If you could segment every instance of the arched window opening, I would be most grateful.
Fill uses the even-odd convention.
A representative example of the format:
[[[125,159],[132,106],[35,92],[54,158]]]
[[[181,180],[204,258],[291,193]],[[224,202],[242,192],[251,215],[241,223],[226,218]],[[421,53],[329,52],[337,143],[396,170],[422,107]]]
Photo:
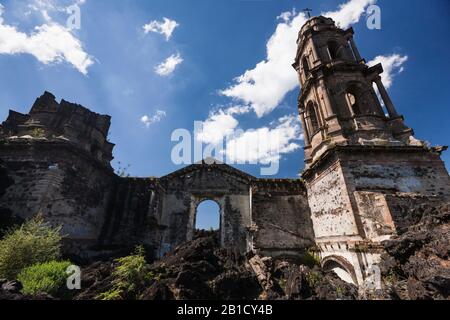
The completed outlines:
[[[350,110],[353,115],[358,116],[363,114],[363,109],[361,95],[362,97],[361,90],[356,83],[352,85],[350,85],[346,92],[346,98],[348,106]]]
[[[318,119],[317,117],[315,105],[313,102],[309,102],[307,108],[307,117],[309,122],[310,128],[310,132],[311,136],[315,134],[319,129]]]
[[[207,200],[201,203],[197,208],[196,217],[195,229],[198,230],[215,231],[220,230],[220,207],[215,201]]]
[[[353,114],[354,115],[359,116],[357,115],[361,115],[361,110],[359,105],[357,99],[354,94],[350,93],[347,93],[347,100],[350,108]]]
[[[344,47],[339,45],[336,41],[333,40],[328,42],[328,50],[329,56],[331,60],[342,59],[344,56]]]
[[[303,57],[302,62],[302,63],[303,68],[304,72],[306,78],[310,72],[310,68],[307,56]]]

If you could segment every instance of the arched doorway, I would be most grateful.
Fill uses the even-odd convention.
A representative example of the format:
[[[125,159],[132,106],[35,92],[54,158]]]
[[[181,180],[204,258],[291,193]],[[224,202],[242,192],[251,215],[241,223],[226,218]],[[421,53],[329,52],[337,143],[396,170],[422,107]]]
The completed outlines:
[[[339,278],[346,282],[351,284],[358,285],[358,283],[354,269],[347,261],[342,258],[335,256],[331,256],[326,258],[322,262],[322,266],[325,271],[332,271],[337,274]]]
[[[220,230],[221,224],[221,220],[220,207],[217,202],[210,200],[206,200],[202,202],[197,206],[195,221],[195,229],[197,230],[216,231]]]

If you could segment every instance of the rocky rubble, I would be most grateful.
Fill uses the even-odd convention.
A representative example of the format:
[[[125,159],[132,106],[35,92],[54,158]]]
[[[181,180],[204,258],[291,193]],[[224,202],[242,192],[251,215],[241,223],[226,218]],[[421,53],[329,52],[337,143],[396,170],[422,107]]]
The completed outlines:
[[[201,233],[192,241],[180,246],[160,260],[154,263],[150,267],[151,272],[155,275],[155,279],[146,288],[140,288],[141,293],[139,298],[145,300],[160,300],[183,299],[193,300],[206,299],[243,300],[266,299],[357,299],[357,288],[341,280],[333,273],[325,273],[316,266],[312,268],[298,263],[262,257],[256,255],[242,256],[236,250],[219,248],[217,237],[216,233]],[[111,274],[115,263],[97,263],[84,270],[82,286],[89,289],[78,295],[75,299],[93,299],[101,293],[110,289],[112,281]]]
[[[411,209],[409,214],[405,215],[405,219],[415,218],[416,222],[409,227],[399,231],[399,236],[384,243],[386,253],[382,256],[381,269],[384,282],[383,298],[392,299],[449,299],[450,289],[450,263],[449,259],[450,253],[450,203],[445,203],[435,207],[423,207]]]
[[[34,297],[23,295],[21,292],[22,288],[22,284],[17,281],[9,281],[5,279],[0,279],[0,300],[54,300],[54,298],[49,295],[45,294],[41,294],[37,296],[32,296]]]
[[[450,204],[442,204],[438,207],[430,208],[421,207],[413,209],[403,218],[416,220],[411,226],[400,230],[397,237],[383,243],[386,253],[382,255],[380,266],[382,273],[383,289],[377,292],[361,292],[354,286],[343,281],[332,272],[325,272],[311,259],[274,259],[253,254],[242,255],[236,250],[219,248],[217,233],[204,232],[197,234],[195,239],[180,246],[160,260],[150,264],[149,269],[154,276],[148,285],[137,288],[137,298],[142,300],[205,299],[242,299],[246,300],[263,299],[291,299],[296,300],[313,299],[340,300],[349,299],[449,299],[450,285],[450,264],[449,260],[450,242]],[[74,299],[83,300],[96,299],[100,294],[112,289],[113,278],[112,274],[117,262],[97,262],[83,269],[82,278],[82,291]],[[21,284],[16,281],[0,280],[0,299],[17,300],[32,299],[20,294]],[[52,299],[44,294],[33,299]]]
[[[381,292],[363,293],[354,286],[343,281],[332,272],[325,272],[318,266],[310,262],[276,259],[254,255],[241,256],[236,250],[218,248],[217,234],[199,233],[194,240],[183,245],[151,265],[151,270],[157,275],[157,279],[148,288],[142,288],[141,298],[152,300],[183,299],[360,299],[449,299],[450,285],[450,264],[449,260],[450,244],[450,203],[444,203],[433,207],[419,206],[412,208],[403,215],[405,228],[399,228],[397,237],[383,243],[386,251],[380,264],[383,284]],[[80,299],[91,299],[110,286],[113,263],[96,263],[84,271],[84,284],[88,289],[77,297]]]

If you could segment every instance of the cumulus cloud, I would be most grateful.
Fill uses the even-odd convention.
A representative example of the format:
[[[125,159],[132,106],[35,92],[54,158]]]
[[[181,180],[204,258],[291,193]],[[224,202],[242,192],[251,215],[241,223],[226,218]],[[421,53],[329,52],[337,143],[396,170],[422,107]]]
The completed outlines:
[[[160,34],[165,36],[167,42],[170,39],[174,31],[179,25],[176,21],[164,17],[162,21],[152,21],[149,23],[143,26],[144,32],[147,33],[152,32]]]
[[[195,138],[199,141],[208,144],[217,144],[221,142],[235,130],[238,127],[239,121],[233,116],[242,114],[247,113],[251,110],[249,106],[233,106],[226,109],[220,109],[211,113],[208,119],[202,123],[203,130],[201,132],[197,133]]]
[[[336,22],[339,27],[344,29],[349,27],[353,24],[357,23],[365,12],[367,7],[372,4],[376,3],[376,0],[352,0],[340,5],[336,11],[332,11],[321,14],[331,18]]]
[[[388,88],[392,86],[394,76],[399,73],[403,72],[404,68],[403,64],[404,65],[408,59],[408,55],[393,54],[389,55],[381,55],[377,56],[372,60],[367,63],[369,66],[373,66],[379,63],[381,63],[383,67],[384,71],[381,75],[382,81],[385,87]]]
[[[81,41],[74,36],[67,28],[50,20],[45,24],[35,27],[33,32],[29,34],[20,31],[14,26],[6,24],[2,16],[4,7],[0,5],[0,54],[6,55],[27,54],[33,55],[37,60],[44,64],[67,62],[73,65],[82,74],[87,75],[88,69],[93,63],[92,58],[85,52]]]
[[[267,55],[265,59],[257,64],[253,69],[248,70],[242,75],[236,78],[234,84],[220,92],[224,95],[236,99],[250,105],[258,116],[261,117],[270,112],[278,106],[284,98],[287,93],[295,89],[298,85],[298,79],[295,71],[291,66],[295,58],[297,47],[296,42],[300,28],[306,22],[307,18],[305,14],[293,12],[283,12],[278,18],[281,22],[277,26],[275,31],[267,43],[266,48]],[[346,27],[353,23],[358,22],[366,7],[376,1],[374,0],[351,0],[340,6],[338,10],[325,13],[325,15],[332,16],[342,27]]]
[[[148,128],[152,125],[156,123],[158,123],[162,121],[162,119],[166,117],[166,112],[161,110],[157,110],[155,114],[152,116],[145,115],[141,117],[140,121]]]
[[[267,127],[262,127],[255,130],[248,130],[237,136],[227,141],[225,152],[228,160],[233,162],[242,163],[262,163],[264,164],[279,161],[284,154],[288,154],[300,149],[300,142],[303,138],[301,132],[300,122],[297,116],[290,115],[280,118],[274,123]]]
[[[155,67],[155,71],[158,75],[163,76],[167,76],[173,73],[177,67],[177,66],[183,62],[183,60],[179,54],[174,54],[169,57],[163,62],[159,65]]]

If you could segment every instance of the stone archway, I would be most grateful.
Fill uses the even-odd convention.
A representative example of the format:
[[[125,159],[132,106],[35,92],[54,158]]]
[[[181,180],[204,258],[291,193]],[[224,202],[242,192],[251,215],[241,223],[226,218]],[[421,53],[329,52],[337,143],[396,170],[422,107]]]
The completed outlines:
[[[214,231],[220,231],[221,227],[221,208],[218,202],[215,201],[208,198],[204,200],[197,204],[195,215],[194,224],[195,230]]]
[[[195,164],[161,178],[161,184],[164,189],[162,214],[161,221],[165,228],[163,232],[161,244],[165,251],[172,249],[185,242],[193,239],[195,229],[197,209],[200,204],[206,200],[215,201],[220,207],[220,242],[222,247],[236,248],[243,253],[249,250],[248,244],[252,243],[250,234],[248,230],[252,223],[251,199],[251,183],[255,178],[224,164]]]
[[[322,261],[322,268],[326,271],[332,271],[336,273],[342,280],[355,285],[358,285],[358,282],[355,270],[351,263],[348,262],[345,258],[334,255],[326,257]]]
[[[191,240],[193,236],[196,229],[196,222],[198,210],[199,206],[203,203],[207,201],[211,201],[217,204],[219,208],[219,238],[221,246],[224,246],[225,242],[225,234],[226,230],[225,225],[225,218],[226,214],[225,209],[225,195],[200,195],[196,194],[191,196],[190,215],[188,227],[187,240]]]

